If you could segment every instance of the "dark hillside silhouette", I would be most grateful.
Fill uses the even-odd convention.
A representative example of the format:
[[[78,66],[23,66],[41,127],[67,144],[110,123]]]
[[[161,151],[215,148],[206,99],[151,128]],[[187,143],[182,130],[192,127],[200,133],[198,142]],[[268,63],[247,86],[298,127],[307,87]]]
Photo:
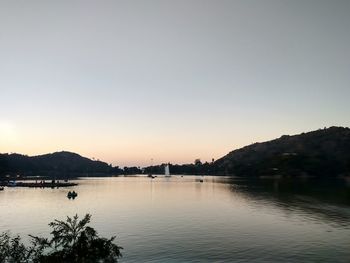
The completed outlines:
[[[41,155],[32,157],[18,154],[0,154],[0,174],[19,174],[24,176],[29,175],[63,176],[71,177],[75,175],[78,176],[97,175],[120,174],[123,172],[117,167],[113,167],[104,162],[96,160],[91,160],[71,152],[64,151],[60,152],[57,152],[50,154]]]
[[[341,127],[332,127],[292,136],[284,135],[277,139],[271,141],[260,143],[256,143],[231,152],[214,163],[215,168],[218,173],[227,174],[232,174],[242,176],[271,175],[297,176],[301,175],[318,176],[327,176],[350,175],[350,129]]]
[[[185,164],[181,165],[169,164],[171,174],[218,175],[257,176],[269,176],[273,175],[286,176],[318,176],[329,177],[350,175],[350,129],[341,127],[332,127],[292,136],[284,135],[277,139],[261,143],[256,143],[233,151],[214,162],[202,162],[198,159],[192,164]],[[125,167],[121,169],[117,167],[113,167],[102,161],[92,160],[70,152],[57,152],[50,154],[30,157],[18,154],[0,154],[0,176],[8,174],[25,176],[34,175],[46,175],[52,177],[98,176],[117,175],[124,174],[129,175],[142,173],[139,167]],[[143,170],[145,174],[164,174],[165,164],[147,167]]]

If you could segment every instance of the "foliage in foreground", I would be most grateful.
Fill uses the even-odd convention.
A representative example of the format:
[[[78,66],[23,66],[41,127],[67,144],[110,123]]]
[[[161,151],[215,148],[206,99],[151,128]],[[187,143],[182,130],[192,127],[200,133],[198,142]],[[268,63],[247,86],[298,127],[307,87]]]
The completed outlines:
[[[88,226],[92,215],[86,214],[84,218],[80,221],[77,215],[73,217],[67,217],[66,221],[55,220],[48,225],[54,230],[51,232],[52,238],[50,239],[35,236],[31,236],[31,245],[27,247],[22,243],[20,236],[11,237],[8,232],[0,233],[0,262],[17,263],[44,263],[48,262],[53,263],[58,262],[77,263],[82,262],[86,263],[99,262],[116,262],[122,255],[120,251],[122,248],[113,243],[115,237],[108,239],[99,237],[94,229]]]

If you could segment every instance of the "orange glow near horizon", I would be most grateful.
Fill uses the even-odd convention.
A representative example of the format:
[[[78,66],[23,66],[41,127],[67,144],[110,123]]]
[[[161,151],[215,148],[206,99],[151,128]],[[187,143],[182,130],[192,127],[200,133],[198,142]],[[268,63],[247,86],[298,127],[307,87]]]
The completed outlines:
[[[87,130],[72,126],[68,129],[42,128],[32,128],[40,126],[13,125],[8,122],[0,122],[0,152],[14,152],[29,155],[29,156],[38,155],[60,151],[69,151],[77,153],[85,157],[98,159],[105,162],[122,167],[125,166],[140,166],[142,167],[151,165],[151,159],[153,159],[153,164],[170,163],[177,164],[192,163],[196,158],[200,158],[204,162],[220,158],[233,150],[258,141],[264,141],[276,138],[282,135],[283,133],[270,134],[262,129],[259,137],[253,134],[252,130],[246,131],[237,129],[232,136],[229,129],[221,131],[221,136],[212,136],[213,130],[208,129],[209,133],[204,131],[200,133],[198,130],[192,134],[179,131],[169,131],[169,133],[152,133],[148,130],[137,129],[139,130],[131,132],[115,130],[103,130],[93,129]]]

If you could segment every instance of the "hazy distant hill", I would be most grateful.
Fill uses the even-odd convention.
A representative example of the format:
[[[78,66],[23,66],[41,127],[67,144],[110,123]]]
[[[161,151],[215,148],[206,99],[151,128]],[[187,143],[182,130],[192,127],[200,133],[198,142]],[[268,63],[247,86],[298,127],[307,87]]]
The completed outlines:
[[[113,172],[113,168],[105,162],[91,160],[74,153],[63,151],[50,154],[29,157],[24,155],[16,154],[0,154],[0,174],[15,174],[17,173],[23,175],[53,175],[92,174],[99,174],[97,173],[105,174]]]
[[[231,152],[214,163],[216,173],[247,176],[266,175],[283,175],[292,176],[301,175],[324,176],[350,175],[350,128],[332,127],[331,128],[319,130],[298,135],[292,136],[285,135],[277,139],[271,141],[260,143],[256,143]]]

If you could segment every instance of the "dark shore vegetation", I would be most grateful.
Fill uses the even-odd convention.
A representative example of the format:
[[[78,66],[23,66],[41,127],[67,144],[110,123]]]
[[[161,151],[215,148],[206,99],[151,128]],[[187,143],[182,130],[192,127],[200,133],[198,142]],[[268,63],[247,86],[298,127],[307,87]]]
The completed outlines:
[[[122,256],[121,251],[122,247],[118,246],[114,243],[115,237],[108,238],[99,237],[95,229],[88,226],[92,215],[87,214],[81,221],[78,216],[68,217],[66,221],[55,220],[48,225],[52,228],[51,238],[47,238],[31,236],[31,245],[27,246],[22,243],[20,236],[12,236],[7,232],[0,234],[0,262],[9,263],[57,263],[62,262],[73,263],[118,262],[118,258]]]

